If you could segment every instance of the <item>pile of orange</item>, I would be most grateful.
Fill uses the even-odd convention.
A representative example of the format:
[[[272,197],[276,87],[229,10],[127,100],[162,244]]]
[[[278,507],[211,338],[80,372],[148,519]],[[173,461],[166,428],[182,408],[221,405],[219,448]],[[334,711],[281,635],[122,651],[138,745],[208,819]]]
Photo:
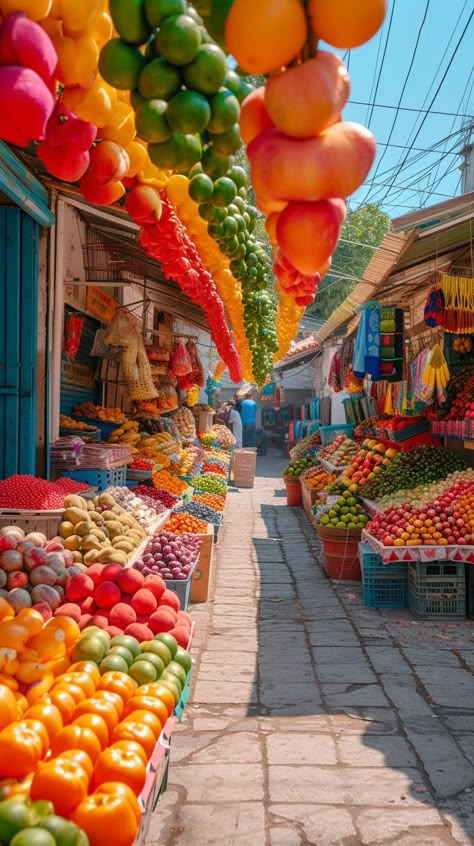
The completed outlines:
[[[181,480],[166,470],[160,470],[152,475],[153,484],[155,488],[165,490],[177,496],[182,496],[188,489],[187,483]]]
[[[208,506],[214,510],[220,512],[224,511],[225,503],[225,496],[215,494],[205,493],[197,493],[193,495],[193,501],[202,503]]]
[[[207,523],[187,513],[181,513],[173,514],[165,525],[164,530],[177,534],[203,534],[207,533]]]

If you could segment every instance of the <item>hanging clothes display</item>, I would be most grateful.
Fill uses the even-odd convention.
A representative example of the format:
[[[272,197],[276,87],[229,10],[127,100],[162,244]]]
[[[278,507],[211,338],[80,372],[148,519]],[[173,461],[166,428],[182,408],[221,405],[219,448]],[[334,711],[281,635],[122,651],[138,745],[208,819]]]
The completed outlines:
[[[445,306],[443,316],[442,327],[444,331],[457,334],[469,333],[474,333],[474,278],[469,278],[453,276],[442,274],[441,279],[441,286],[444,297]]]
[[[368,304],[362,309],[354,346],[353,365],[353,372],[356,377],[363,378],[366,374],[376,381],[380,379],[380,309],[372,304]]]
[[[333,356],[331,360],[329,368],[327,381],[328,387],[332,388],[336,392],[341,391],[341,361],[340,352],[336,351]]]

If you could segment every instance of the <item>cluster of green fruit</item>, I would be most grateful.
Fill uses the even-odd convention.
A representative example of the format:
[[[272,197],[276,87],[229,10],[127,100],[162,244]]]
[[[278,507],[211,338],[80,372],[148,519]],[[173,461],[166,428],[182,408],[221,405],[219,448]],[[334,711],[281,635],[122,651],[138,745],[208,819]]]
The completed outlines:
[[[45,800],[33,801],[25,794],[20,794],[0,802],[0,843],[6,846],[89,846],[89,841],[84,831],[68,820],[55,814],[54,805],[49,801]]]
[[[441,447],[427,446],[419,446],[409,452],[401,452],[392,460],[383,473],[368,481],[364,488],[364,495],[367,499],[376,500],[394,493],[397,491],[413,487],[415,482],[419,485],[427,485],[445,478],[452,472],[466,470],[468,466],[464,458]]]
[[[159,633],[151,640],[140,642],[131,635],[119,635],[112,638],[103,630],[92,626],[87,628],[75,646],[71,657],[73,661],[91,661],[97,664],[101,675],[110,671],[124,672],[131,676],[138,686],[159,680],[162,685],[170,689],[178,701],[186,682],[187,676],[192,666],[192,659],[188,652],[180,647],[173,636],[167,633]]]
[[[319,515],[317,522],[321,525],[329,528],[346,529],[363,529],[366,525],[370,518],[351,492],[346,490],[343,494],[331,507],[326,513]]]
[[[136,113],[137,136],[147,142],[150,159],[158,167],[187,174],[192,166],[202,158],[203,150],[227,158],[241,146],[238,120],[240,113],[239,96],[242,100],[250,89],[238,75],[229,71],[224,51],[210,38],[199,15],[185,0],[110,0],[110,12],[119,37],[111,40],[103,47],[99,61],[99,69],[104,79],[116,88],[130,91],[132,105]]]
[[[310,455],[293,461],[283,470],[283,476],[290,476],[299,477],[303,472],[309,468],[318,466],[320,463],[318,457],[315,455]]]

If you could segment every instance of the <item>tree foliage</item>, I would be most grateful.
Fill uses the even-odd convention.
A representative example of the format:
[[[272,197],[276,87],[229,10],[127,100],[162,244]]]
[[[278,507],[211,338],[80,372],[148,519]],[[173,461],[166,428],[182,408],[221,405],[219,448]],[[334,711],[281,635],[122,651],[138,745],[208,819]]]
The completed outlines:
[[[390,224],[390,217],[376,205],[371,204],[349,213],[343,225],[340,240],[334,253],[331,269],[321,283],[314,301],[307,313],[325,320],[350,294],[361,277],[388,229]]]

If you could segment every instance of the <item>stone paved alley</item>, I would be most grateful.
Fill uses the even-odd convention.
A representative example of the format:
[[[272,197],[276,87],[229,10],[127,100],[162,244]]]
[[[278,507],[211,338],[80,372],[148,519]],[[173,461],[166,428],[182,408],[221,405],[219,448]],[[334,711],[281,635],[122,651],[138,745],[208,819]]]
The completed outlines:
[[[408,611],[364,609],[360,584],[329,582],[317,559],[317,538],[302,509],[288,509],[281,477],[282,460],[259,459],[255,489],[229,493],[225,524],[216,552],[212,601],[192,609],[199,628],[193,648],[195,663],[192,692],[183,721],[173,735],[169,786],[151,822],[147,843],[151,846],[300,846],[311,843],[320,846],[451,846],[474,843],[474,622],[435,624],[415,621]]]

